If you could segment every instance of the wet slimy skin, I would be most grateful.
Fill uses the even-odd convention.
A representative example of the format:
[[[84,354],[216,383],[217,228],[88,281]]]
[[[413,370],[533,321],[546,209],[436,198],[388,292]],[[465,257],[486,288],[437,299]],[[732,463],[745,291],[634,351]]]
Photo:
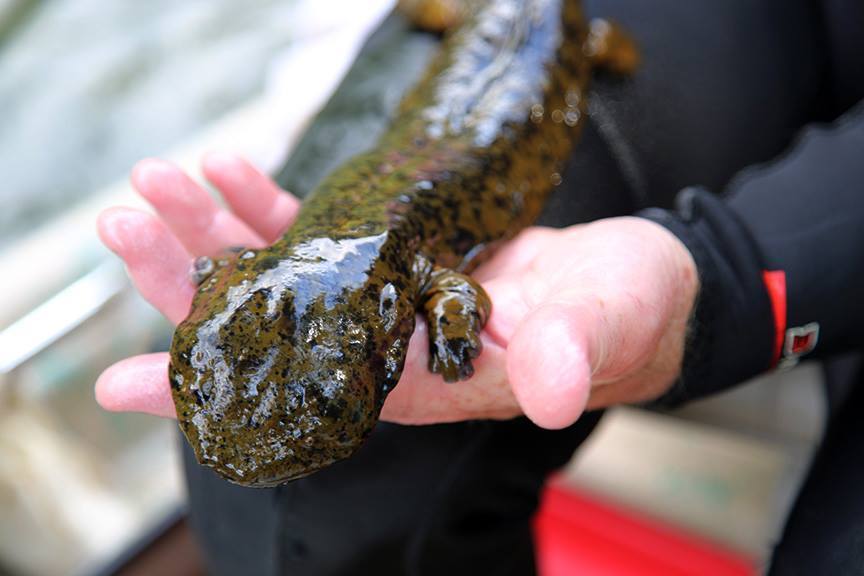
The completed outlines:
[[[212,265],[202,262],[197,271],[201,283],[188,318],[178,326],[172,344],[169,374],[179,422],[199,461],[235,483],[252,486],[273,486],[311,473],[354,453],[374,427],[385,398],[399,380],[417,312],[424,314],[430,327],[430,369],[452,382],[473,375],[472,361],[481,351],[479,334],[490,312],[489,298],[468,274],[494,247],[534,221],[551,189],[560,183],[562,170],[586,112],[585,92],[592,67],[597,63],[625,72],[637,63],[633,46],[612,24],[585,22],[578,2],[557,0],[500,0],[482,4],[449,38],[422,81],[405,97],[391,126],[374,149],[352,159],[330,174],[307,199],[295,225],[268,249],[243,250]]]

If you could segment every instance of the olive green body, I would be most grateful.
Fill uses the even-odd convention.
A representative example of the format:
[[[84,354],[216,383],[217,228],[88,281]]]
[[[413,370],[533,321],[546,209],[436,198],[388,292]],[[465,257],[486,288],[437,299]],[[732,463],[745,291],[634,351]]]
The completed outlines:
[[[353,454],[375,426],[383,402],[400,377],[417,312],[425,312],[430,323],[432,368],[451,380],[471,377],[471,361],[480,351],[478,334],[490,310],[483,290],[464,276],[496,246],[535,220],[552,188],[557,185],[585,113],[585,92],[593,62],[583,51],[589,31],[578,2],[557,0],[508,0],[487,3],[449,37],[423,80],[405,97],[391,126],[374,149],[347,162],[325,179],[305,202],[297,221],[282,239],[266,249],[245,251],[222,261],[201,284],[188,318],[177,328],[171,350],[170,382],[180,424],[199,460],[233,482],[264,487],[301,477]]]

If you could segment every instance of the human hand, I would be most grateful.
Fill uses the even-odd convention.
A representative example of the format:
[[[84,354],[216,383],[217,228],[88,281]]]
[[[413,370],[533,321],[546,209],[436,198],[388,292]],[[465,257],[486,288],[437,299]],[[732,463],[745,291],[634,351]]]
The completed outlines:
[[[403,376],[384,404],[381,419],[416,424],[483,418],[508,418],[524,413],[542,427],[557,428],[571,424],[585,409],[652,399],[668,388],[680,369],[686,325],[697,291],[696,267],[685,247],[663,227],[638,218],[617,218],[560,230],[531,227],[505,246],[474,273],[492,298],[493,309],[483,335],[484,351],[475,362],[475,374],[470,380],[449,385],[427,370],[428,347],[425,323],[419,322],[410,344]],[[205,177],[220,191],[231,211],[220,208],[201,187],[167,162],[144,160],[132,171],[133,186],[155,207],[158,217],[122,207],[108,210],[100,216],[98,226],[102,241],[125,261],[131,276],[142,295],[175,324],[187,315],[195,291],[189,273],[194,256],[219,254],[227,246],[261,247],[277,239],[296,217],[300,203],[245,162],[231,155],[208,155],[203,164]],[[96,398],[105,409],[144,412],[173,418],[175,414],[167,377],[168,354],[163,352],[126,359],[107,369],[96,382]]]
[[[680,372],[687,326],[698,288],[696,265],[686,247],[673,234],[661,226],[642,218],[622,217],[561,229],[530,227],[507,244],[473,274],[492,299],[492,312],[482,334],[483,352],[475,362],[475,375],[467,381],[447,385],[426,370],[427,351],[425,325],[419,324],[410,344],[404,375],[385,403],[381,418],[406,423],[429,423],[477,418],[506,418],[524,414],[544,428],[562,428],[575,422],[584,410],[655,399],[669,388]]]

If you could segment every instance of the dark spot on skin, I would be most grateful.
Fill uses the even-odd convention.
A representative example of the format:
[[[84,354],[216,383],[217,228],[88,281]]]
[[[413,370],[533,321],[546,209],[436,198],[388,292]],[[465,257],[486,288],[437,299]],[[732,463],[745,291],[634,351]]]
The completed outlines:
[[[267,255],[257,260],[254,265],[254,269],[259,272],[262,272],[274,268],[279,264],[280,260],[278,256],[274,255]]]

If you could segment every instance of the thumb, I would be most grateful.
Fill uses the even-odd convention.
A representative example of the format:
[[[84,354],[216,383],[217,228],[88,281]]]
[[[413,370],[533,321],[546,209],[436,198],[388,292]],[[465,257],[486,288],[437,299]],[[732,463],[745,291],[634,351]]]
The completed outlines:
[[[589,335],[597,331],[591,326],[600,320],[589,313],[580,313],[570,306],[563,304],[547,304],[533,310],[522,321],[511,339],[507,349],[506,365],[507,373],[514,394],[526,416],[539,426],[551,429],[563,428],[575,422],[584,410],[589,397],[592,368]]]

